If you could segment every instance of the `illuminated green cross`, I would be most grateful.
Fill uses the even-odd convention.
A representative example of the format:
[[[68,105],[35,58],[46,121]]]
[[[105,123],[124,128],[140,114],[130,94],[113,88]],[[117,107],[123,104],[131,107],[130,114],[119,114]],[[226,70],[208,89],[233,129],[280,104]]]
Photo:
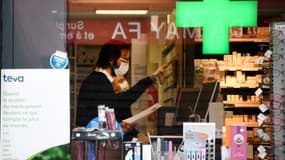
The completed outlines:
[[[229,54],[229,33],[230,27],[252,26],[256,26],[257,22],[257,1],[240,1],[218,0],[203,0],[205,1],[181,2],[176,2],[176,27],[203,27],[203,54]]]

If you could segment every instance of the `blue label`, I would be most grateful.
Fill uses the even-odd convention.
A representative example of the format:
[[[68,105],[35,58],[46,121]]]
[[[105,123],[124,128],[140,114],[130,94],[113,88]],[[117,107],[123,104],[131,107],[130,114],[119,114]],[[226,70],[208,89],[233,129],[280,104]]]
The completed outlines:
[[[66,57],[62,57],[55,54],[52,54],[50,58],[50,64],[53,69],[62,69],[66,68],[68,64],[68,59],[66,55]]]

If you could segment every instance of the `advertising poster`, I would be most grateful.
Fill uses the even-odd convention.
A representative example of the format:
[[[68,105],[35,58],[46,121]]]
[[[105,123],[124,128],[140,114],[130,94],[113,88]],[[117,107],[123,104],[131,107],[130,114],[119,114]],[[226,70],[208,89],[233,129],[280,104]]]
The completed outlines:
[[[70,155],[65,153],[69,152],[70,132],[70,116],[69,79],[69,69],[3,69],[1,72],[1,144],[0,159],[18,160],[53,159],[62,159],[60,160],[70,159]]]

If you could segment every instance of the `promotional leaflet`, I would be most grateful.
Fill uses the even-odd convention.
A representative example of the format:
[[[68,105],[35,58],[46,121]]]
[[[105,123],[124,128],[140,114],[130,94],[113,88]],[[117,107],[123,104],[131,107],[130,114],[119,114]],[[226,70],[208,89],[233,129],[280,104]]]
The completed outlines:
[[[5,159],[22,160],[27,159],[31,160],[36,159],[40,159],[43,153],[51,159],[53,159],[52,156],[56,159],[70,159],[68,145],[70,141],[70,108],[69,69],[3,69],[1,72],[1,144],[0,159]],[[62,153],[61,157],[60,157],[54,153]]]
[[[140,112],[135,115],[124,120],[123,121],[129,124],[133,124],[134,123],[140,119],[147,116],[152,113],[156,111],[161,107],[163,106],[158,103],[157,103],[148,108]]]

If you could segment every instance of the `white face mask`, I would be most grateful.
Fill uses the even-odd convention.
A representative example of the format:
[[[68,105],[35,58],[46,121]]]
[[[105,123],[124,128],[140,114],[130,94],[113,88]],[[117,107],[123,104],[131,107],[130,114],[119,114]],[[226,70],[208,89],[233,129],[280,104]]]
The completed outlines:
[[[125,75],[128,71],[129,67],[129,63],[123,62],[122,61],[119,67],[120,68],[115,68],[114,71],[116,75],[117,76],[121,76]]]

